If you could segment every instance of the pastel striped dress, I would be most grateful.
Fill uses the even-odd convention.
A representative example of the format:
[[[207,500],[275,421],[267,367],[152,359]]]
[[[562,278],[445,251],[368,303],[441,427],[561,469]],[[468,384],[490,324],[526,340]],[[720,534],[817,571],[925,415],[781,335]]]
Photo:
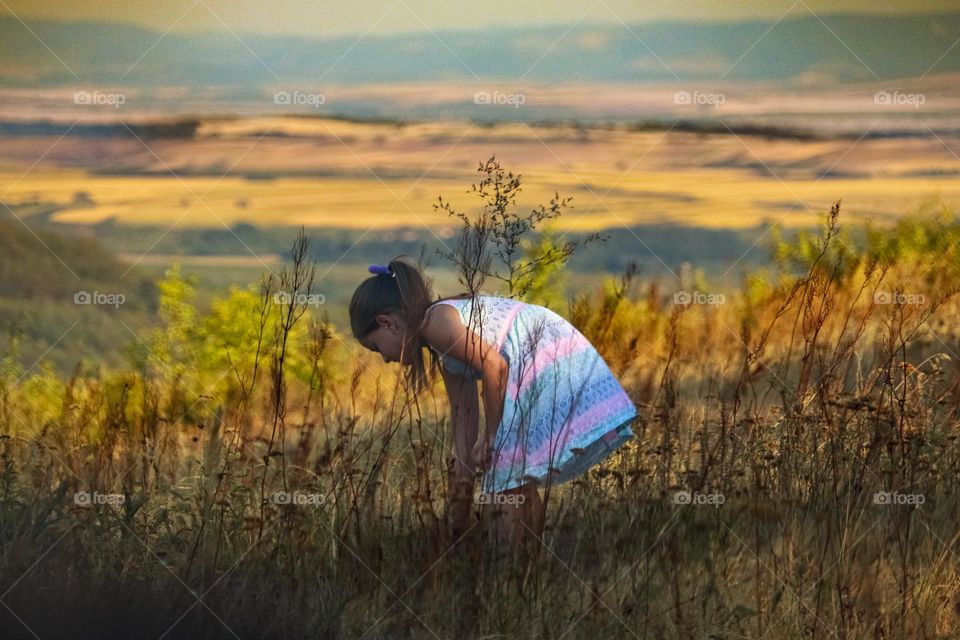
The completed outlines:
[[[541,488],[549,481],[552,486],[571,480],[602,460],[633,436],[630,424],[638,414],[635,406],[594,347],[575,327],[549,308],[482,293],[473,298],[442,300],[433,304],[448,304],[458,310],[462,323],[494,346],[510,365],[502,418],[495,438],[493,465],[483,476],[481,491],[493,492],[514,488],[535,479]],[[459,359],[438,352],[446,370],[477,381],[481,373]]]

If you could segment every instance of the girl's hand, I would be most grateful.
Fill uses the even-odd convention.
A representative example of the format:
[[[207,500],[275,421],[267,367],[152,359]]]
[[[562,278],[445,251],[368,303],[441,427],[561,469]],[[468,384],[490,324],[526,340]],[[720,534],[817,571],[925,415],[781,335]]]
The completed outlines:
[[[472,450],[472,457],[474,466],[486,471],[490,467],[492,460],[492,444],[486,434],[482,434],[478,438]]]

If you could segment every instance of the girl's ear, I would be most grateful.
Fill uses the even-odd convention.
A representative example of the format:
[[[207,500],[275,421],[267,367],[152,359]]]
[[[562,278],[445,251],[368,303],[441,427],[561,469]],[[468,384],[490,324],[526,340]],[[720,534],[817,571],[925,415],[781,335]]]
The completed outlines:
[[[386,328],[389,330],[391,326],[396,324],[396,320],[390,316],[385,314],[381,314],[377,316],[377,325],[380,327]]]

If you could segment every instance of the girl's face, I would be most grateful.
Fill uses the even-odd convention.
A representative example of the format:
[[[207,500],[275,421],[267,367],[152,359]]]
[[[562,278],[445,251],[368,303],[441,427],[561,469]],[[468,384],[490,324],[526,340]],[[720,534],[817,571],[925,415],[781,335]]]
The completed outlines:
[[[378,327],[360,341],[363,346],[370,350],[381,354],[385,363],[396,362],[411,364],[411,350],[403,348],[405,332],[405,325],[401,319],[393,314],[384,314],[377,317]]]

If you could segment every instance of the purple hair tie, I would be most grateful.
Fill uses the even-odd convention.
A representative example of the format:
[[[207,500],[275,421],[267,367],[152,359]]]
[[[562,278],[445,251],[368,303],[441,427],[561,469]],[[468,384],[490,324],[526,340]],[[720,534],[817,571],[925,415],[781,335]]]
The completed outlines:
[[[383,265],[375,264],[368,267],[369,272],[376,274],[388,275],[395,278],[395,274],[389,266],[390,265]]]

